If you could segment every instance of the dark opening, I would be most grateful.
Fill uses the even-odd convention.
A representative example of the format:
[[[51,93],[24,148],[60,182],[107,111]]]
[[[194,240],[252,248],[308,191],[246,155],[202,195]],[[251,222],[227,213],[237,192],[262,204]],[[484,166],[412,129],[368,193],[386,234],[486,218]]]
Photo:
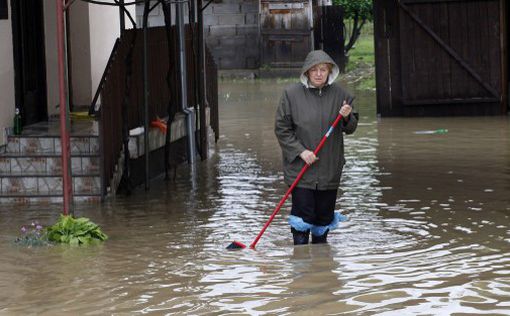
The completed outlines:
[[[0,19],[8,19],[8,5],[7,0],[0,0]]]
[[[13,47],[14,55],[15,87],[15,98],[16,106],[20,109],[23,125],[27,125],[42,121],[47,119],[46,78],[43,14],[43,4],[42,0],[16,0],[11,3],[12,11]]]

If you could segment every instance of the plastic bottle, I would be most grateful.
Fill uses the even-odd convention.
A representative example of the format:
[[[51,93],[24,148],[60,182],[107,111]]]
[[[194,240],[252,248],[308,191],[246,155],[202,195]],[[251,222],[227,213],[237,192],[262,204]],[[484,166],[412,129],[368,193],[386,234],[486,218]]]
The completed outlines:
[[[14,125],[13,129],[14,135],[21,135],[22,130],[22,126],[21,117],[20,111],[18,107],[16,107],[15,112],[14,121]]]
[[[448,133],[448,129],[438,129],[434,130],[429,130],[415,131],[414,134],[422,134],[420,135],[429,134],[444,134]]]

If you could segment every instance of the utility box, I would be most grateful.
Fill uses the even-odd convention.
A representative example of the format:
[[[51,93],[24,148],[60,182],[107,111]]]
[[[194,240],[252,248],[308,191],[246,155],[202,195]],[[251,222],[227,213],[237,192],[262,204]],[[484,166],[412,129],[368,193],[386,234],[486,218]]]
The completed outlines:
[[[313,31],[312,33],[313,19],[312,0],[304,1],[289,0],[285,1],[265,0],[260,0],[260,22],[261,44],[261,67],[280,68],[300,68],[308,52],[313,49]]]

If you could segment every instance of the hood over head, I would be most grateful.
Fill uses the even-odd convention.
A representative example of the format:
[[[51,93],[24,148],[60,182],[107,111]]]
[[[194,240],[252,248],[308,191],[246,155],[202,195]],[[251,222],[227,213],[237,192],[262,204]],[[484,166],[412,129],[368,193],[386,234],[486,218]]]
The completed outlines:
[[[322,50],[316,50],[310,52],[307,56],[302,67],[300,76],[300,80],[304,86],[308,88],[310,87],[306,73],[309,69],[318,64],[324,63],[328,63],[333,65],[332,69],[328,77],[327,85],[331,84],[335,81],[339,74],[339,68],[333,60],[327,53]]]

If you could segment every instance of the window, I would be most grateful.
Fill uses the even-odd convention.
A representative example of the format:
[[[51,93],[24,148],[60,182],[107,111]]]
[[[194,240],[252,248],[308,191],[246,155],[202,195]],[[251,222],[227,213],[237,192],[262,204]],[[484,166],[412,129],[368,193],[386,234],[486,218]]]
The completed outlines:
[[[8,19],[8,6],[7,1],[9,0],[0,0],[0,19]]]

